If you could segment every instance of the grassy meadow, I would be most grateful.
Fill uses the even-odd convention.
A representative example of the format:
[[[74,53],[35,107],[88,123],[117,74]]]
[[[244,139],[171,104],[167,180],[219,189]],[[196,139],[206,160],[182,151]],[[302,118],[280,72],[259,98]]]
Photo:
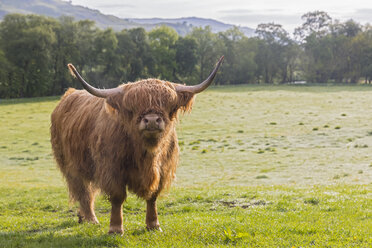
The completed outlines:
[[[170,190],[164,193],[158,202],[159,217],[163,232],[145,230],[145,203],[131,193],[124,205],[124,236],[108,235],[110,205],[103,195],[96,202],[96,212],[100,225],[78,224],[76,214],[77,206],[69,202],[67,190],[53,159],[49,138],[50,115],[59,98],[41,98],[0,101],[0,247],[224,247],[372,247],[372,87],[360,86],[312,86],[241,86],[237,87],[215,87],[197,96],[192,113],[180,116],[178,132],[181,157],[176,180]]]

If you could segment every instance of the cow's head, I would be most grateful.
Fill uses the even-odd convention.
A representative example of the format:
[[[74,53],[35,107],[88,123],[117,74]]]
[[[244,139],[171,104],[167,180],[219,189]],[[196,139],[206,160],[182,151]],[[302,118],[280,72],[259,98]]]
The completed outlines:
[[[195,94],[199,93],[206,89],[212,82],[222,62],[224,57],[221,57],[214,69],[207,79],[198,85],[191,86],[187,86],[159,80],[155,79],[149,79],[121,85],[116,88],[110,89],[97,89],[88,84],[80,75],[72,64],[67,64],[73,76],[77,77],[87,91],[93,95],[105,99],[105,107],[110,116],[122,122],[126,129],[129,135],[136,136],[144,141],[144,144],[149,148],[154,147],[158,144],[162,137],[166,135],[175,128],[174,124],[179,110],[187,111],[191,110]]]

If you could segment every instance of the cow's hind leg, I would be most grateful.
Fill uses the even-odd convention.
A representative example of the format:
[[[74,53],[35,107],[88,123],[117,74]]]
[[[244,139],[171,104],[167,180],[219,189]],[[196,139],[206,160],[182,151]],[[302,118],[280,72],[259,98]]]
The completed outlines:
[[[73,200],[79,201],[80,206],[78,214],[79,219],[79,223],[86,221],[92,223],[99,223],[95,215],[94,208],[94,202],[97,190],[88,182],[86,182],[82,179],[78,177],[74,177],[67,174],[66,179],[68,185],[70,194]]]

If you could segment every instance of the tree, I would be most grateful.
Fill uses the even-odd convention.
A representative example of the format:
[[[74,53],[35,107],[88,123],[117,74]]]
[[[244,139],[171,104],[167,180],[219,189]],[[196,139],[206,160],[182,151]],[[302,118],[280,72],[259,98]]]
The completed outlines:
[[[59,18],[59,22],[54,29],[56,36],[56,42],[53,49],[53,67],[54,67],[52,87],[51,88],[49,94],[54,95],[62,94],[67,88],[73,84],[73,81],[66,67],[68,63],[74,63],[78,61],[77,57],[79,52],[76,46],[77,38],[77,25],[73,18],[64,16]]]
[[[17,96],[17,86],[12,84],[15,80],[12,80],[12,75],[15,71],[12,69],[10,64],[5,56],[4,52],[0,49],[0,98],[18,97]]]
[[[196,69],[195,68],[197,61],[197,44],[195,40],[195,39],[188,37],[180,37],[177,41],[175,45],[176,52],[176,56],[175,60],[177,65],[177,78],[182,78],[181,81],[185,81],[189,80],[190,76],[195,73]]]
[[[70,17],[60,17],[58,20],[41,16],[13,14],[6,16],[0,24],[0,97],[26,97],[61,94],[69,87],[81,88],[80,84],[70,76],[66,67],[67,63],[73,63],[87,80],[95,82],[96,86],[111,88],[122,82],[135,81],[142,78],[155,77],[187,84],[195,84],[206,79],[216,61],[221,55],[225,55],[225,60],[215,84],[268,83],[272,84],[290,82],[300,78],[310,82],[323,83],[327,82],[346,83],[358,83],[362,77],[366,83],[372,82],[372,29],[370,25],[362,25],[353,20],[341,21],[332,19],[325,11],[316,11],[303,14],[304,23],[294,31],[298,42],[291,38],[281,25],[273,23],[259,24],[256,30],[257,37],[248,38],[237,27],[215,34],[210,27],[195,28],[186,37],[181,37],[171,28],[162,25],[147,33],[143,28],[138,28],[116,32],[111,29],[100,30],[93,22],[88,20],[76,21]]]
[[[318,39],[315,35],[311,35],[306,39],[306,43],[304,45],[304,50],[305,57],[303,61],[302,68],[304,72],[306,81],[316,83],[326,83],[331,77],[333,69],[333,49],[332,40],[330,36],[319,38]]]
[[[277,77],[281,83],[287,82],[292,76],[288,76],[288,74],[293,74],[293,70],[289,73],[290,66],[294,63],[294,59],[296,54],[293,52],[295,44],[290,38],[288,32],[284,30],[280,24],[270,23],[265,24],[259,24],[256,30],[256,33],[261,40],[256,58],[258,65],[262,67],[263,73],[263,78],[265,83],[274,83]]]
[[[120,73],[119,54],[117,54],[118,45],[118,41],[115,32],[109,28],[103,31],[98,31],[95,37],[94,42],[94,50],[93,54],[95,54],[95,70],[91,72],[91,75],[94,76],[96,82],[101,82],[100,86],[109,88],[116,87],[118,84],[117,79],[120,78]]]
[[[97,64],[97,55],[94,47],[95,43],[94,42],[98,32],[100,30],[96,27],[94,22],[89,20],[81,20],[76,23],[76,39],[75,44],[76,50],[76,56],[74,60],[77,68],[88,81],[95,81],[95,76],[94,69]],[[75,80],[73,80],[73,87],[80,88],[80,84]]]
[[[347,37],[354,37],[363,30],[362,29],[360,24],[355,22],[354,20],[350,19],[343,23],[338,20],[334,20],[336,21],[330,26],[331,32],[334,35],[343,35]]]
[[[316,11],[312,12],[308,12],[301,17],[304,21],[301,27],[296,28],[294,34],[297,40],[301,42],[304,53],[301,65],[306,80],[310,82],[325,83],[332,77],[333,69],[333,52],[334,48],[332,42],[332,37],[330,36],[331,30],[332,19],[326,12],[320,11]]]
[[[351,42],[351,47],[352,51],[351,60],[354,65],[354,69],[356,73],[357,70],[359,77],[364,77],[365,83],[371,83],[372,77],[372,27],[366,24],[364,32],[359,32],[356,36],[352,38]]]
[[[349,20],[343,23],[337,20],[331,27],[332,31],[333,45],[334,63],[334,69],[333,78],[338,82],[349,82],[354,84],[358,82],[361,76],[362,72],[362,66],[363,66],[360,62],[360,56],[364,56],[360,52],[360,46],[369,45],[367,44],[361,44],[361,39],[355,39],[362,31],[361,25],[357,23],[352,20]]]
[[[244,36],[244,35],[236,26],[226,31],[219,33],[219,39],[224,43],[224,47],[223,47],[225,51],[220,53],[225,54],[225,62],[223,67],[220,72],[222,72],[220,77],[222,82],[228,84],[235,84],[250,83],[254,82],[255,73],[257,66],[254,60],[257,50],[257,44],[256,39],[250,39]]]
[[[11,14],[6,16],[0,26],[0,35],[2,38],[2,44],[3,50],[7,59],[16,69],[15,74],[11,79],[19,82],[12,82],[12,85],[19,85],[16,95],[19,97],[24,97],[41,96],[47,94],[51,84],[52,78],[51,72],[53,63],[51,61],[52,52],[53,46],[56,41],[55,33],[53,32],[53,28],[56,24],[55,19],[32,15]]]
[[[132,51],[134,55],[130,62],[130,71],[128,74],[129,80],[133,81],[139,78],[144,78],[155,75],[155,66],[154,59],[151,53],[151,50],[147,33],[143,28],[136,28],[127,31],[134,45],[134,50]]]
[[[164,26],[160,26],[160,27],[153,29],[149,34],[150,45],[152,50],[152,54],[155,64],[155,77],[157,77],[172,81],[176,79],[176,74],[177,67],[176,62],[176,52],[175,45],[178,39],[178,35],[176,31],[170,27]]]
[[[220,40],[218,40],[217,35],[212,33],[210,26],[207,26],[203,28],[194,28],[190,34],[187,37],[195,39],[197,46],[197,64],[196,62],[197,77],[191,82],[195,84],[201,82],[209,75],[210,71],[213,67],[217,60],[222,54],[218,54],[220,49],[222,45]]]
[[[240,84],[255,83],[256,77],[257,65],[255,61],[255,57],[258,51],[258,44],[257,39],[244,37],[237,41],[235,47],[236,47],[236,51],[235,66],[231,67],[231,72],[228,73],[228,76],[232,78],[230,83]]]
[[[317,37],[322,37],[328,34],[330,30],[330,26],[332,22],[332,18],[326,12],[322,11],[312,11],[314,12],[309,12],[305,14],[301,17],[304,21],[304,22],[301,27],[296,28],[294,34],[296,38],[300,41],[302,41],[308,37],[313,34]]]

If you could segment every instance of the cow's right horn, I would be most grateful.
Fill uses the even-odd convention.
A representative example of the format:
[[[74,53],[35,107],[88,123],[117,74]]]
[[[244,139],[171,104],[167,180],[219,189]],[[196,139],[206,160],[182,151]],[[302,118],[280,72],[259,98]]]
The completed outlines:
[[[177,92],[188,92],[196,94],[201,92],[207,88],[213,81],[213,80],[216,75],[218,70],[224,59],[224,56],[222,56],[217,63],[214,69],[207,79],[201,83],[197,85],[188,86],[184,85],[176,85],[175,87]]]
[[[111,95],[119,91],[119,89],[118,88],[106,89],[99,89],[92,86],[87,83],[81,76],[73,65],[69,63],[68,66],[69,69],[72,75],[80,81],[85,90],[86,90],[91,94],[98,97],[102,98],[106,98]]]

